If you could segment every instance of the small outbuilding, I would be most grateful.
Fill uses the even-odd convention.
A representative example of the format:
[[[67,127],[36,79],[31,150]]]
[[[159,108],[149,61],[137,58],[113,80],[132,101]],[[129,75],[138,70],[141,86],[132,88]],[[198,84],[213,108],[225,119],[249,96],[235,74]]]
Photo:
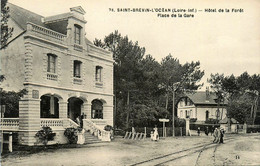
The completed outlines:
[[[239,128],[239,122],[233,118],[232,117],[230,121],[231,125],[231,131],[229,132],[228,129],[228,119],[226,116],[225,118],[219,121],[220,127],[221,128],[223,128],[226,133],[232,133],[237,133]]]

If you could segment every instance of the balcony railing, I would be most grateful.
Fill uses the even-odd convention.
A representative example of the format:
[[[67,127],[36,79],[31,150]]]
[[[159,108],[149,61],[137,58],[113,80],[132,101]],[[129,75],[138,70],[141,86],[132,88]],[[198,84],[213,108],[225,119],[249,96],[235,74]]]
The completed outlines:
[[[1,129],[4,130],[19,130],[19,118],[1,118]]]
[[[65,41],[66,37],[67,36],[58,32],[56,32],[47,28],[34,24],[29,22],[28,24],[27,22],[27,30],[29,30],[30,32],[30,30],[39,34],[42,34],[44,38],[45,36],[46,38],[46,36],[60,41],[63,42]]]
[[[92,135],[93,133],[93,135],[98,137],[101,141],[111,141],[111,135],[110,131],[105,131],[102,127],[97,125],[94,123],[89,119],[83,119],[83,121],[84,129],[89,130]]]
[[[47,78],[48,80],[52,80],[57,81],[58,77],[58,75],[53,73],[47,73]]]
[[[58,128],[63,127],[63,119],[49,119],[41,118],[40,121],[41,121],[40,126],[43,127],[48,127],[46,126],[53,128]]]
[[[80,78],[74,78],[73,83],[75,84],[82,85],[82,79]]]

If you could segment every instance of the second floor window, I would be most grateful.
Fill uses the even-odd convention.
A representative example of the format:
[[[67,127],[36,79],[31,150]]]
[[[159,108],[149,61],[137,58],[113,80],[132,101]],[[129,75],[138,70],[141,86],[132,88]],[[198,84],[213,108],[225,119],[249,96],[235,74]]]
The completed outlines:
[[[80,78],[81,76],[81,71],[80,73],[81,67],[81,62],[79,61],[74,61],[74,77]]]
[[[47,72],[54,73],[56,72],[56,55],[51,54],[47,54],[48,58],[47,62],[48,60],[47,65]]]
[[[98,82],[102,82],[102,67],[100,66],[96,66],[95,80]]]
[[[74,28],[74,39],[76,44],[81,44],[81,39],[80,41],[81,37],[81,27],[79,25],[75,25]]]

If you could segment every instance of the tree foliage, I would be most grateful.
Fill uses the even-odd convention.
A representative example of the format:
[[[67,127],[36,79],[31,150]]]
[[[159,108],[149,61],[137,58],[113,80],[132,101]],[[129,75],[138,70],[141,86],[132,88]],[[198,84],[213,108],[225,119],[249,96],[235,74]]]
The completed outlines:
[[[24,89],[18,92],[10,91],[6,91],[2,90],[0,93],[0,97],[1,105],[5,105],[5,110],[4,117],[12,118],[16,118],[19,117],[19,101],[21,97],[22,97],[28,92]]]
[[[6,6],[7,0],[1,0],[1,49],[5,48],[7,46],[7,42],[10,37],[12,36],[13,28],[8,26],[8,20],[10,16],[9,13],[9,8],[10,7]]]
[[[106,36],[103,41],[99,39],[95,39],[94,44],[99,47],[105,48],[113,53],[114,63],[114,87],[116,99],[116,126],[123,128],[124,127],[139,126],[137,127],[148,126],[152,127],[152,126],[158,123],[158,118],[171,118],[171,107],[166,105],[165,103],[173,99],[169,95],[173,89],[173,83],[180,82],[179,91],[190,90],[195,90],[202,85],[197,84],[204,74],[204,72],[200,70],[200,62],[194,62],[181,64],[177,58],[175,58],[170,54],[164,58],[163,58],[161,62],[157,62],[151,55],[145,55],[145,48],[140,46],[137,41],[135,43],[126,36],[121,35],[118,31],[115,31]]]
[[[260,81],[260,75],[258,74],[250,75],[246,72],[245,72],[240,75],[236,77],[236,76],[232,75],[228,76],[224,76],[224,74],[211,74],[211,78],[207,81],[211,84],[211,88],[213,88],[217,94],[220,94],[228,101],[227,112],[228,117],[234,118],[240,122],[243,123],[245,122],[250,123],[254,123],[254,122],[257,117],[257,112],[259,112],[259,103]]]

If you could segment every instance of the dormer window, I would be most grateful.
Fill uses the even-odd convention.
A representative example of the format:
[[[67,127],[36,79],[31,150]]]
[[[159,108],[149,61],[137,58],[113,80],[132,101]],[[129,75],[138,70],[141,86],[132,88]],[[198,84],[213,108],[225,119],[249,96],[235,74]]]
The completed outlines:
[[[75,60],[74,63],[74,77],[81,78],[81,74],[80,69],[81,71],[80,67],[81,69],[81,63],[83,62]]]
[[[76,24],[74,26],[74,42],[79,45],[81,44],[81,31],[82,27]]]

